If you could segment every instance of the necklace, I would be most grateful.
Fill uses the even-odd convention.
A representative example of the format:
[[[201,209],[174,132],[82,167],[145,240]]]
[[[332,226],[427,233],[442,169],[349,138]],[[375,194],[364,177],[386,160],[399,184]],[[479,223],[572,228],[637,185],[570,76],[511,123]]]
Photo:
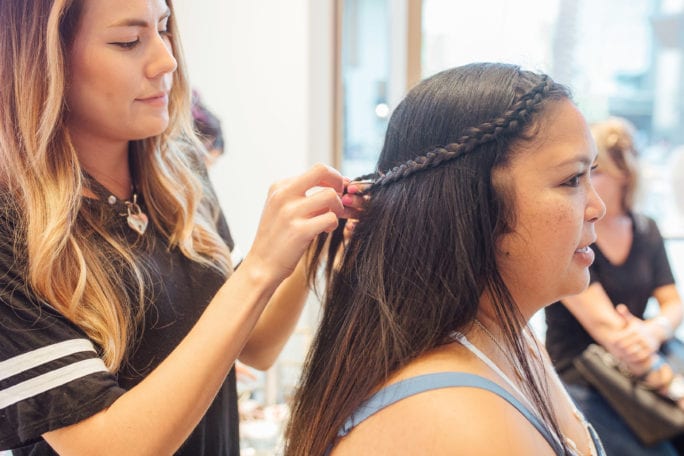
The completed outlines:
[[[485,334],[495,345],[497,348],[511,363],[519,380],[523,380],[524,376],[516,362],[513,362],[507,354],[507,351],[503,347],[496,339],[489,329],[485,326],[476,318],[473,321]]]
[[[591,426],[577,408],[565,389],[561,386],[563,392],[571,407],[571,410],[574,416],[580,423],[585,435],[589,449],[589,456],[597,456],[597,449],[593,443],[594,441],[591,434],[590,427]],[[506,352],[488,328],[481,323],[476,317],[473,321],[506,357]],[[561,434],[562,439],[571,449],[575,454],[580,455],[581,453],[575,441],[565,435]],[[494,365],[496,372],[514,388],[523,398],[527,399],[520,389],[517,388],[498,367]],[[514,369],[521,381],[524,377],[516,363],[513,363]],[[552,374],[557,382],[561,382],[554,369]],[[543,363],[541,353],[536,353],[536,358]],[[529,339],[534,337],[526,333],[524,335]],[[531,341],[527,340],[531,350]],[[530,405],[530,401],[525,401]]]
[[[133,185],[132,188],[132,195],[130,200],[121,201],[101,184],[86,172],[82,171],[89,185],[89,189],[102,200],[107,202],[110,206],[114,207],[119,206],[119,215],[126,218],[128,226],[140,236],[144,234],[147,228],[149,221],[147,216],[142,210],[138,202],[138,195]]]

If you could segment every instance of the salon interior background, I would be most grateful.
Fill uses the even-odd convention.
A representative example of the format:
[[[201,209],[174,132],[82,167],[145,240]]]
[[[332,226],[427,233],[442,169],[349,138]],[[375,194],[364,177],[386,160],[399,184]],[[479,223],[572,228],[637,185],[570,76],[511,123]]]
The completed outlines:
[[[680,282],[684,279],[684,185],[684,99],[684,0],[483,0],[476,2],[453,0],[215,0],[192,1],[178,0],[176,6],[193,83],[203,94],[209,106],[222,118],[227,141],[226,154],[210,172],[237,241],[246,251],[252,240],[269,182],[294,174],[317,161],[334,164],[352,177],[372,170],[392,108],[414,81],[442,69],[474,61],[509,61],[549,73],[556,79],[571,86],[577,102],[590,121],[613,115],[625,116],[637,125],[643,178],[641,206],[657,219],[668,241],[670,257]],[[298,374],[301,359],[316,322],[316,302],[312,303],[304,314],[299,329],[263,385],[265,401],[281,401]]]

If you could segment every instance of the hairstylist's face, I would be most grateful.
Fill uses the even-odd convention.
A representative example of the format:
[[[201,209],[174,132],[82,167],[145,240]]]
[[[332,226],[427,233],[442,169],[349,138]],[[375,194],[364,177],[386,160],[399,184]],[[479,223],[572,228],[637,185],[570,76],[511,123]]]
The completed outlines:
[[[68,122],[71,134],[113,141],[126,141],[146,138],[162,133],[169,124],[168,95],[172,85],[172,76],[177,64],[172,52],[170,38],[166,32],[169,15],[169,10],[164,0],[89,0],[83,2],[83,10],[73,45],[69,54],[68,71],[69,76],[67,97],[68,107]]]
[[[595,147],[584,119],[575,106],[569,101],[561,101],[547,107],[537,137],[515,154],[506,168],[497,170],[494,175],[497,182],[505,186],[513,196],[515,220],[512,232],[504,235],[500,241],[497,261],[504,280],[524,313],[529,317],[534,311],[567,295],[579,293],[588,285],[589,276],[588,269],[594,259],[594,252],[588,247],[595,240],[594,223],[603,216],[605,209],[591,183],[591,168],[596,156]]]

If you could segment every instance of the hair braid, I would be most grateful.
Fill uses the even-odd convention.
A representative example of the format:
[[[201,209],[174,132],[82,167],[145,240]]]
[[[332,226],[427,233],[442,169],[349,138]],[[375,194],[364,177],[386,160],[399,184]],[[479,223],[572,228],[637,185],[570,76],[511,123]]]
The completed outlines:
[[[432,168],[473,151],[476,147],[495,140],[499,138],[517,133],[525,126],[555,84],[552,79],[544,75],[540,83],[518,99],[510,109],[494,120],[485,122],[476,127],[467,128],[465,134],[455,142],[434,149],[424,155],[415,158],[396,166],[386,173],[380,173],[369,191],[380,186],[388,185],[411,175],[417,172]]]

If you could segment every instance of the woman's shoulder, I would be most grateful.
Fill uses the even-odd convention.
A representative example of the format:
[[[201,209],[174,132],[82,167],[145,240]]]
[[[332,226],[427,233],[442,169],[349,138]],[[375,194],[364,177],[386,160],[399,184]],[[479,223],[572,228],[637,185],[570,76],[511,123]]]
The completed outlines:
[[[656,245],[663,242],[663,238],[656,220],[647,215],[638,213],[633,213],[632,216],[634,227],[635,238],[637,242],[642,242],[650,246],[651,244]]]
[[[475,388],[445,388],[418,394],[396,403],[368,419],[337,445],[334,455],[357,454],[369,454],[367,450],[371,448],[378,454],[475,454],[482,455],[521,454],[544,454],[545,441],[518,412],[504,400],[488,391]]]
[[[659,232],[658,226],[656,221],[651,217],[645,214],[639,213],[632,213],[631,216],[634,226],[635,232],[643,234],[647,234],[655,232]]]
[[[373,448],[377,454],[440,454],[444,453],[485,455],[492,454],[545,454],[546,442],[520,412],[501,396],[489,389],[472,385],[477,384],[483,385],[492,381],[478,374],[477,365],[471,363],[468,353],[451,346],[448,350],[438,351],[417,359],[401,370],[388,382],[387,386],[418,379],[418,390],[422,389],[420,384],[439,378],[439,382],[446,385],[412,394],[379,411],[360,424],[338,444],[333,455],[368,453],[368,448]]]

